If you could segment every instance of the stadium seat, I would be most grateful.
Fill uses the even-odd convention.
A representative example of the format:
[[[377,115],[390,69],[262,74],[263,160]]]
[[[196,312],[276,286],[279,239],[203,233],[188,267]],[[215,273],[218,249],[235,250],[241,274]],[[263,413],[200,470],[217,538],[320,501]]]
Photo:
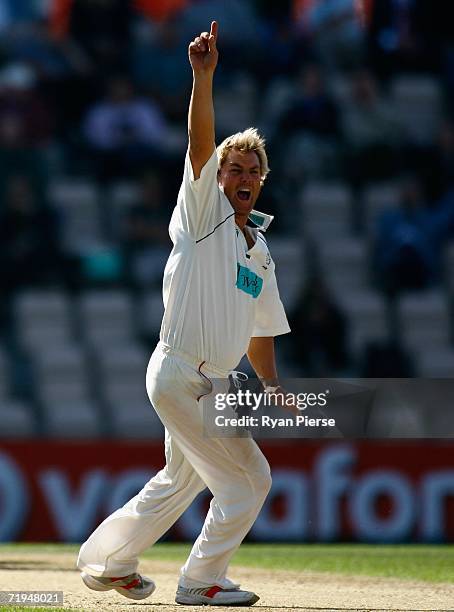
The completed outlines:
[[[43,347],[56,346],[70,343],[72,334],[71,307],[69,299],[63,292],[51,291],[29,290],[18,294],[14,300],[14,314],[19,344],[25,349],[33,351]]]
[[[160,331],[162,319],[164,311],[162,292],[159,290],[153,290],[144,294],[139,303],[139,320],[140,332],[144,335],[151,338],[158,338]]]
[[[351,95],[351,89],[352,87],[350,79],[344,75],[339,73],[340,74],[333,74],[327,82],[327,86],[330,93],[341,107],[350,101]]]
[[[417,366],[419,375],[426,378],[454,378],[454,349],[450,346],[441,346],[443,347],[433,348],[430,347],[426,350],[421,350],[417,356]]]
[[[309,183],[302,192],[303,231],[305,235],[315,239],[328,240],[333,237],[344,236],[350,234],[351,222],[351,193],[346,185],[342,184],[320,183]]]
[[[451,341],[451,327],[448,301],[443,292],[427,291],[422,293],[406,294],[400,298],[398,304],[398,315],[403,344],[410,349],[427,351],[431,348],[444,347]]]
[[[267,133],[271,134],[275,133],[275,129],[278,118],[290,102],[294,93],[294,85],[291,79],[279,76],[281,77],[274,77],[266,90],[262,106],[263,112],[262,122],[267,126]]]
[[[451,295],[454,295],[454,242],[449,242],[445,247],[443,255],[443,268],[445,283]]]
[[[46,435],[50,437],[82,438],[97,437],[102,433],[97,407],[94,402],[85,399],[76,401],[48,401],[43,406],[43,412]]]
[[[146,405],[149,401],[146,390],[145,377],[137,385],[137,380],[116,380],[113,378],[107,378],[99,389],[102,399],[109,403],[116,402],[125,405],[129,403],[142,404]]]
[[[12,399],[4,398],[0,400],[0,438],[18,438],[31,437],[37,434],[36,429],[35,417],[32,408],[24,402]]]
[[[8,359],[6,351],[0,345],[0,404],[8,396],[9,390],[10,375]]]
[[[419,410],[410,404],[403,404],[398,392],[392,397],[388,394],[375,394],[373,407],[369,417],[367,432],[368,437],[377,438],[422,438],[426,436],[426,424]]]
[[[276,275],[281,299],[288,313],[295,305],[304,286],[306,275],[306,259],[304,255],[304,242],[302,239],[288,238],[280,238],[270,237],[268,242],[271,254],[276,266]]]
[[[221,83],[216,92],[216,128],[219,133],[224,134],[231,134],[236,132],[240,129],[245,129],[249,126],[254,124],[254,119],[256,99],[256,89],[254,80],[243,73],[238,72],[233,78],[223,85]]]
[[[132,299],[127,291],[88,291],[79,298],[79,319],[82,335],[91,346],[96,347],[117,344],[128,344],[135,336],[134,317],[134,312]]]
[[[49,199],[53,206],[61,216],[63,221],[61,233],[62,243],[66,251],[79,254],[98,246],[103,240],[97,190],[95,184],[88,180],[61,178],[50,184],[48,193]]]
[[[73,380],[80,377],[85,370],[85,355],[82,347],[76,344],[68,344],[59,346],[47,346],[41,347],[41,350],[34,353],[32,357],[37,372],[40,377],[53,380]]]
[[[399,185],[395,182],[385,182],[381,183],[369,184],[364,191],[363,198],[363,209],[362,213],[363,223],[363,228],[367,235],[372,236],[376,226],[380,214],[386,210],[397,207],[399,203]]]
[[[100,376],[101,382],[110,381],[115,381],[116,383],[129,384],[140,386],[144,386],[147,366],[150,356],[146,350],[141,346],[136,344],[109,346],[106,351],[101,348],[96,351],[96,367]]]
[[[164,433],[164,428],[153,408],[150,402],[141,402],[131,401],[127,402],[114,400],[109,405],[109,413],[114,435],[118,437],[135,438],[156,438],[161,439]]]
[[[288,359],[288,336],[282,339],[278,339],[275,345],[275,355],[276,361],[279,365],[279,376],[281,380],[303,377],[305,374],[300,364],[296,364],[294,360]],[[239,371],[244,372],[251,378],[256,377],[257,375],[245,356],[244,361],[245,367],[241,363],[237,368]]]
[[[375,341],[386,341],[389,337],[389,333],[385,301],[381,294],[371,291],[345,291],[337,294],[337,298],[341,307],[347,318],[350,343],[354,352],[358,355],[367,343]]]
[[[121,228],[123,219],[128,209],[140,200],[140,190],[137,182],[129,181],[131,182],[122,182],[114,183],[110,189],[108,198],[110,208],[112,212],[111,227],[113,235],[116,239],[121,239]]]
[[[43,405],[68,405],[91,400],[91,391],[87,379],[83,378],[78,380],[68,381],[40,380],[36,382],[36,387],[38,398]]]
[[[41,382],[58,382],[60,383],[78,381],[86,378],[86,364],[84,350],[79,346],[75,344],[69,345],[42,347],[31,356],[35,374]]]
[[[122,211],[137,203],[140,197],[140,190],[137,182],[133,181],[127,182],[120,182],[112,184],[110,191],[110,201],[113,207]]]
[[[92,181],[87,179],[66,177],[60,177],[52,182],[49,186],[48,191],[48,197],[55,206],[77,206],[77,204],[84,204],[96,205],[97,193],[96,185]]]
[[[404,126],[407,133],[414,142],[421,143],[430,143],[434,138],[438,128],[442,110],[442,93],[440,83],[435,77],[422,75],[399,75],[394,78],[391,87],[392,96],[401,122]]]
[[[344,294],[345,292],[363,290],[367,289],[368,278],[367,277],[367,251],[366,246],[363,241],[354,238],[346,237],[319,242],[319,248],[320,264],[323,277],[328,287],[332,290],[335,295]]]
[[[439,380],[434,393],[434,386],[431,384],[431,396],[428,400],[427,405],[429,408],[426,412],[426,426],[425,437],[449,439],[452,440],[454,437],[454,412],[452,409],[452,404],[449,400],[451,395],[442,381]],[[446,376],[446,378],[452,378],[453,364],[451,359],[451,374]],[[431,378],[445,378],[444,376],[436,374]]]
[[[33,371],[35,376],[35,386],[39,400],[44,405],[65,405],[88,401],[91,396],[91,390],[85,354],[81,347],[74,345],[69,345],[58,347],[52,347],[35,352],[32,356]]]
[[[164,429],[151,404],[147,395],[145,384],[145,377],[138,385],[136,381],[128,382],[107,380],[103,388],[103,401],[106,406],[114,435],[121,437],[145,438],[154,437],[161,437]]]

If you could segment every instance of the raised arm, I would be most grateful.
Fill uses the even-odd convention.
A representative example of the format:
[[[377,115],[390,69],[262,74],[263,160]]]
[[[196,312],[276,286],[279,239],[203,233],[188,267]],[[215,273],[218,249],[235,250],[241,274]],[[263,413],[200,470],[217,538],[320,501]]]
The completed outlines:
[[[193,72],[193,86],[188,117],[189,152],[195,180],[199,178],[201,170],[212,154],[215,146],[215,135],[213,97],[212,90],[214,74],[218,59],[218,52],[216,46],[218,26],[216,21],[212,21],[210,33],[203,32],[190,43],[188,51],[189,59]]]

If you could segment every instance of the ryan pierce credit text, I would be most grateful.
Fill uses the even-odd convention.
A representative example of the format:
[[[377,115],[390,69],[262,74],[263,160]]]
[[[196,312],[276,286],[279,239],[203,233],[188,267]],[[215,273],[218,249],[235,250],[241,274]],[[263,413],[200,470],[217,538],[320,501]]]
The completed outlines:
[[[303,426],[306,427],[335,427],[336,423],[334,418],[312,418],[305,415],[297,415],[294,417],[276,418],[266,415],[262,415],[259,417],[248,416],[234,417],[228,417],[224,415],[217,415],[215,418],[215,426],[220,427],[268,427],[272,429],[283,427]]]

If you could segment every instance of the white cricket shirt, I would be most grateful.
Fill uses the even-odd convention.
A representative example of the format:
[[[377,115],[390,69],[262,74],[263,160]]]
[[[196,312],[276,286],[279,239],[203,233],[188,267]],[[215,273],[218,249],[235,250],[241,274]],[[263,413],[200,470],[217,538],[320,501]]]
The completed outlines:
[[[163,285],[164,315],[159,338],[168,345],[214,365],[223,370],[234,369],[246,352],[251,337],[280,335],[291,331],[279,295],[275,275],[275,267],[262,234],[258,231],[255,245],[249,250],[242,231],[236,226],[233,207],[217,183],[218,158],[216,150],[204,166],[199,179],[195,180],[188,152],[186,156],[183,180],[169,227],[170,236],[174,246],[165,267]]]

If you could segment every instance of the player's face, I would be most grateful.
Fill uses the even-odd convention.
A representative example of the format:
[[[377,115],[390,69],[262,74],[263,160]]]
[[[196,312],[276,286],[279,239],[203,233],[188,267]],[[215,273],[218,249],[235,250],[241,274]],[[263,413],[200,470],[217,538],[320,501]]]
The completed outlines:
[[[237,215],[247,217],[253,208],[261,190],[261,173],[258,155],[254,151],[247,152],[243,152],[233,149],[228,154],[218,174],[218,178],[219,184],[223,189]]]

